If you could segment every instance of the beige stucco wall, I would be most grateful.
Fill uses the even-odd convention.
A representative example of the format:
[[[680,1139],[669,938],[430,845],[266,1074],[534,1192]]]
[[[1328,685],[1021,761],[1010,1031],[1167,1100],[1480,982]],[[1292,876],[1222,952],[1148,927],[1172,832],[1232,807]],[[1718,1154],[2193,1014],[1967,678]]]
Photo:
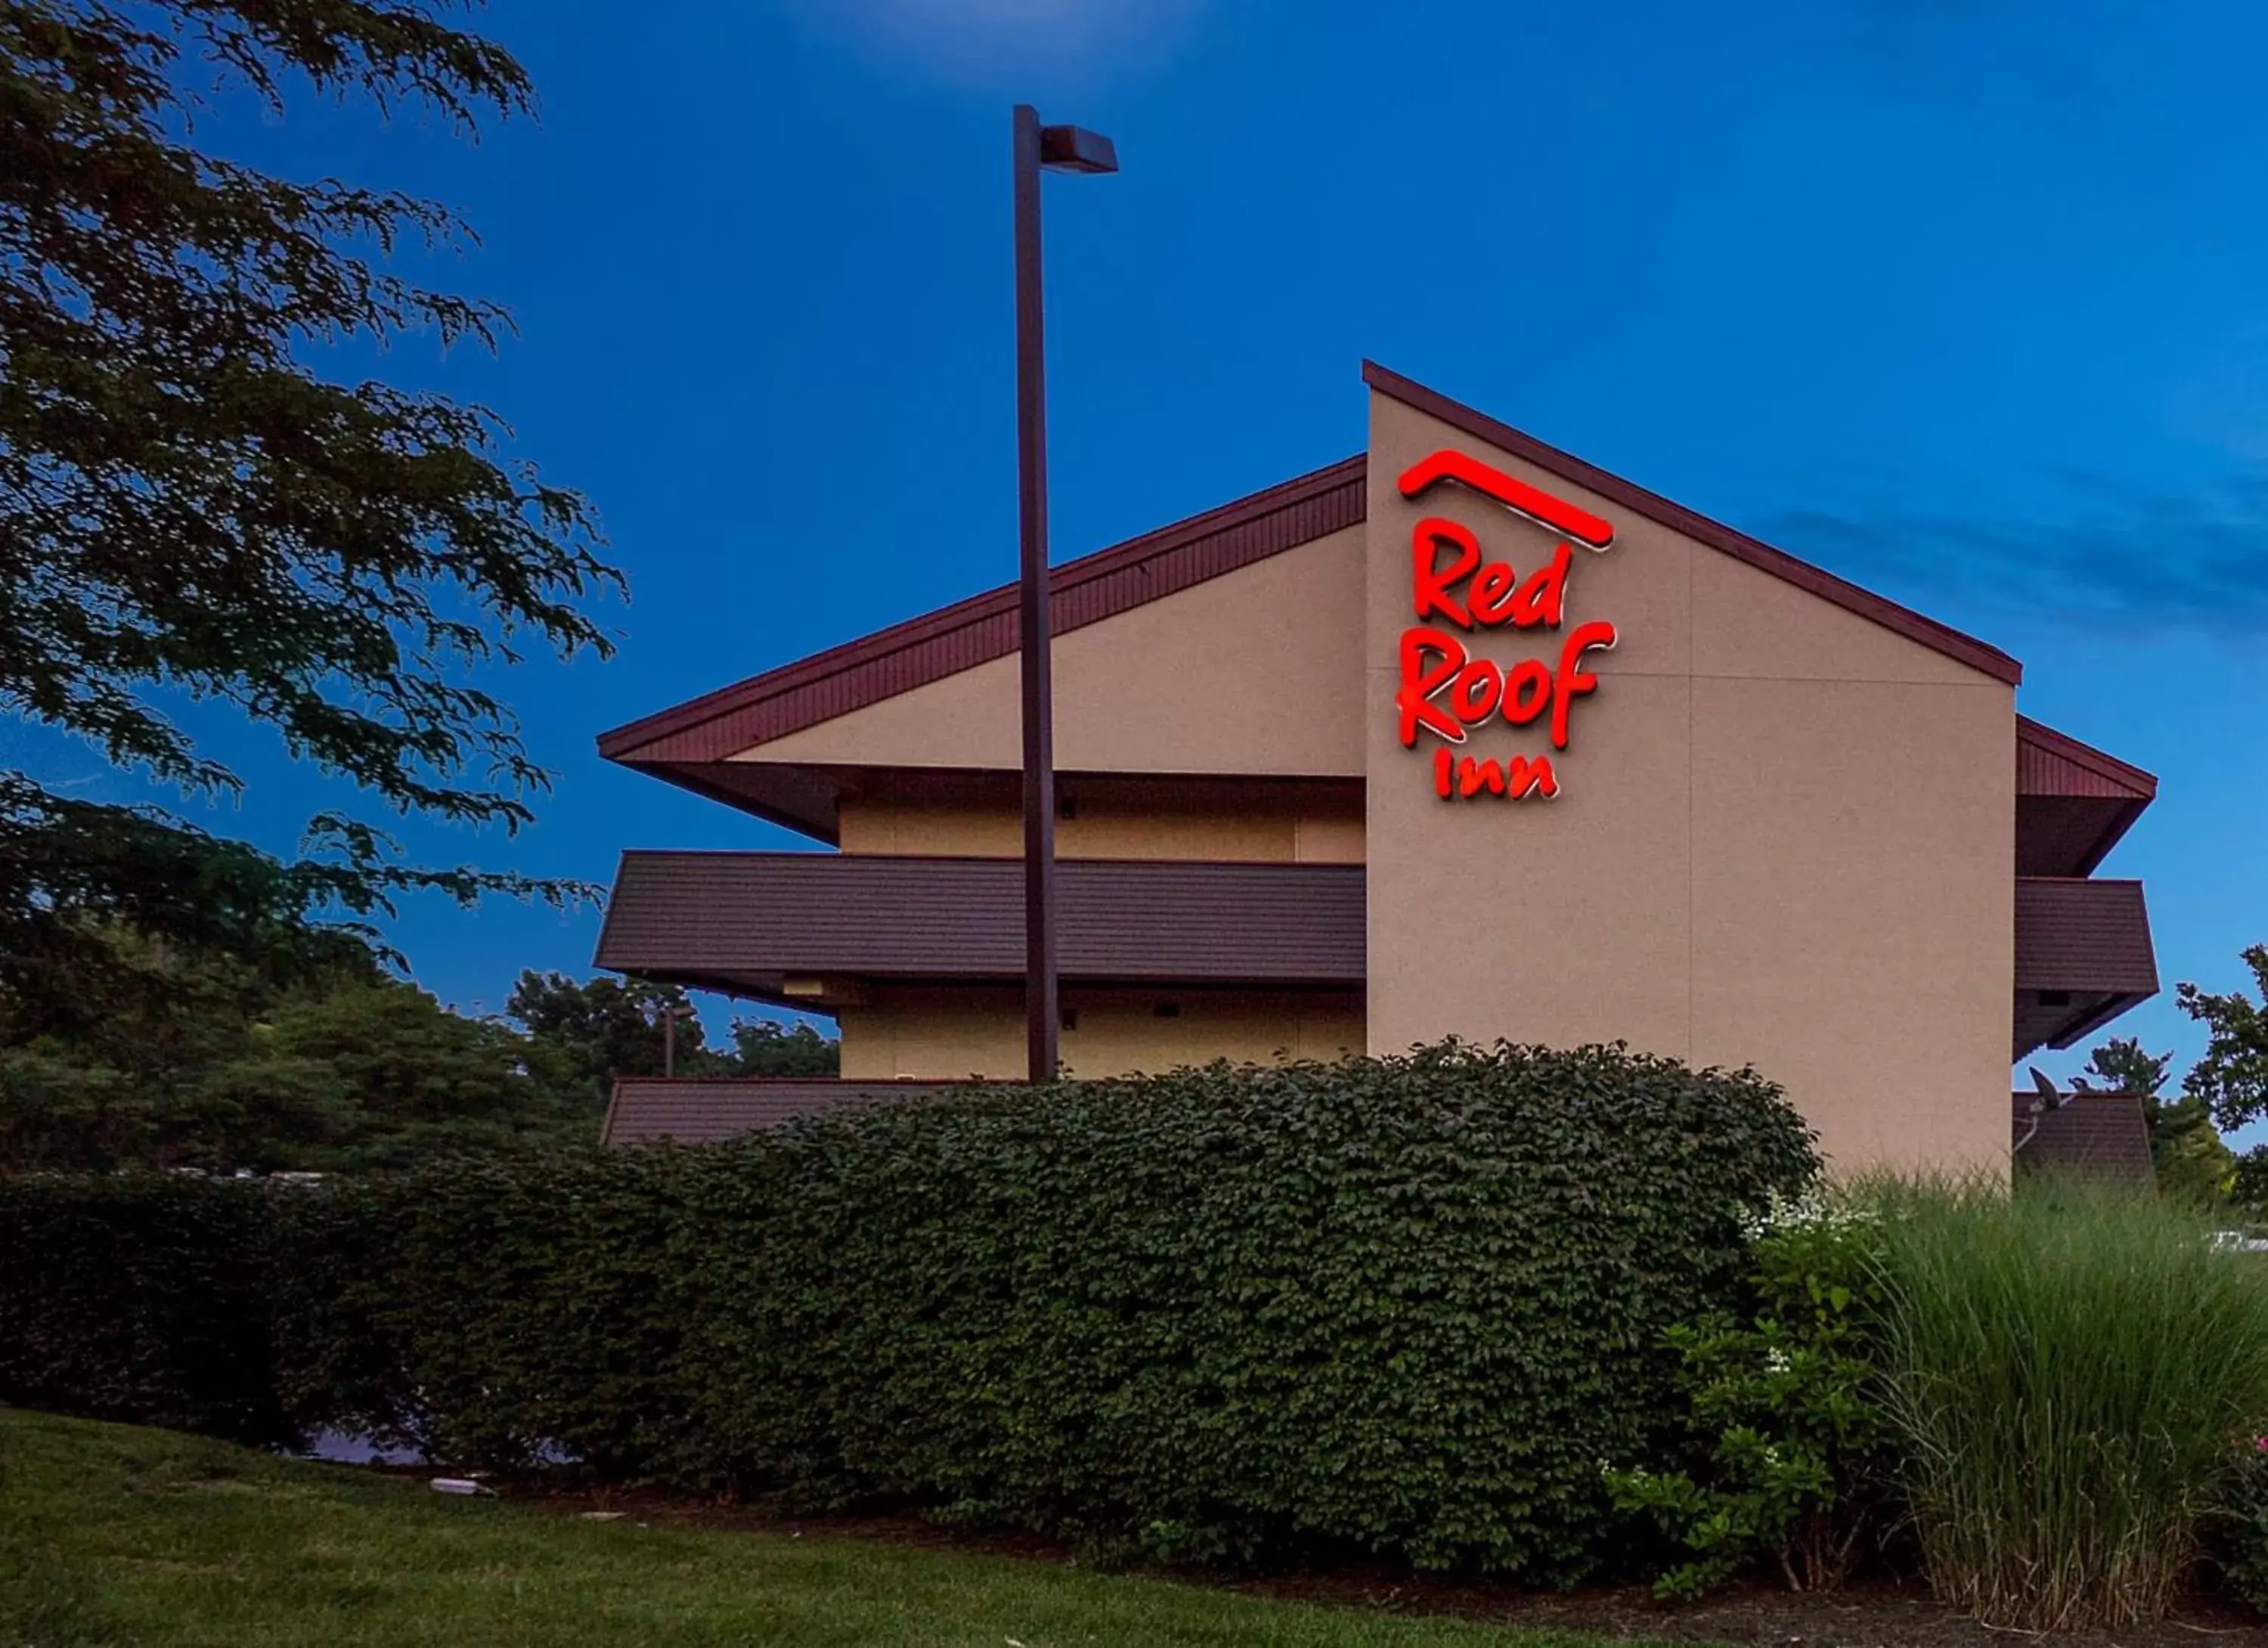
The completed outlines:
[[[1364,631],[1361,570],[1366,539],[1357,526],[1057,636],[1054,651],[1055,759],[1059,770],[1355,776],[1364,770],[1359,659]],[[1021,769],[1019,660],[1012,654],[743,752],[734,759],[937,768]]]
[[[1091,1078],[1158,1070],[1225,1059],[1266,1063],[1281,1058],[1329,1059],[1364,1050],[1364,1016],[1359,997],[1343,994],[1215,990],[1070,990],[1063,999],[1077,1023],[1060,1033],[1061,1057],[1067,1074]],[[843,1075],[858,1079],[990,1078],[1020,1080],[1025,1069],[1024,1001],[1020,990],[877,987],[866,1005],[843,1008],[840,1013]],[[1161,1002],[1179,1007],[1176,1017],[1158,1016]]]
[[[1359,863],[1363,861],[1364,822],[1362,816],[1322,817],[1283,811],[1103,808],[1083,804],[1073,817],[1057,820],[1057,856],[1068,858],[1155,858],[1199,861]],[[847,853],[1021,857],[1022,817],[1015,809],[905,804],[846,798],[839,813],[839,847]]]
[[[1564,1044],[1617,1040],[1703,1064],[1751,1064],[1787,1088],[1840,1170],[1881,1164],[2006,1166],[2013,960],[2014,692],[2007,685],[1521,463],[1387,396],[1373,394],[1366,579],[1369,1046],[1390,1051],[1449,1033]],[[1405,467],[1444,445],[1461,449],[1609,519],[1618,539],[1604,555],[1577,551],[1565,623],[1609,618],[1622,632],[1616,650],[1587,658],[1602,685],[1574,707],[1557,799],[1441,801],[1432,790],[1432,734],[1403,748],[1394,713],[1398,640],[1412,616],[1409,539],[1421,515],[1443,514],[1474,529],[1488,555],[1528,570],[1550,555],[1553,538],[1469,491],[1438,487],[1413,504],[1395,489]],[[1560,634],[1517,635],[1459,634],[1477,656],[1556,658]],[[1476,727],[1460,754],[1545,754],[1543,728]]]

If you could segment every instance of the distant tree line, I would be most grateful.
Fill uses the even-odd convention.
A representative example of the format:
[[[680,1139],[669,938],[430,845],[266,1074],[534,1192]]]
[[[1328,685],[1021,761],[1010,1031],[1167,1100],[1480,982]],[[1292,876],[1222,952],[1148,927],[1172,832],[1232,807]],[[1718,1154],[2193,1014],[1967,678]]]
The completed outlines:
[[[728,1047],[711,1048],[682,990],[672,985],[525,972],[499,1017],[465,1015],[389,973],[366,946],[342,934],[323,963],[278,986],[240,961],[177,957],[154,938],[111,935],[107,942],[139,983],[107,1001],[80,1000],[68,1015],[40,1015],[26,1001],[0,1002],[0,1171],[185,1166],[219,1172],[345,1171],[414,1165],[449,1152],[495,1152],[593,1141],[615,1078],[663,1071],[666,1017],[675,1014],[676,1069],[681,1073],[726,1076],[833,1074],[838,1045],[806,1025],[737,1018]]]

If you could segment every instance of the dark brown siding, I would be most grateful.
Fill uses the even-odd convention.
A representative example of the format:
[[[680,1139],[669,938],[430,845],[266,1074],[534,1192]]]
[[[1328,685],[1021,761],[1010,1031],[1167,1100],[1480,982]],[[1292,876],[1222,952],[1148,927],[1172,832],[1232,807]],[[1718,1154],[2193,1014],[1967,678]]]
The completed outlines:
[[[2131,880],[2019,878],[2015,898],[2015,984],[2021,990],[2108,990],[2155,994],[2159,983],[2141,883]]]
[[[777,1125],[795,1118],[887,1103],[910,1102],[953,1091],[961,1084],[904,1081],[858,1082],[827,1078],[766,1080],[639,1078],[617,1080],[602,1134],[602,1144],[622,1145],[667,1139],[688,1144],[711,1142]]]
[[[2147,1184],[2155,1181],[2146,1125],[2139,1099],[2124,1094],[2072,1094],[2063,1106],[2037,1116],[2038,1129],[2014,1155],[2018,1172],[2074,1171],[2129,1183]],[[2036,1095],[2014,1094],[2012,1142],[2022,1143],[2034,1118],[2028,1113]]]
[[[796,853],[629,853],[624,856],[595,960],[601,967],[657,976],[760,979],[790,973],[899,978],[1015,978],[1023,971],[1022,876],[1019,861]],[[1366,973],[1364,870],[1359,865],[1074,860],[1060,864],[1061,971],[1067,977],[1092,980],[1361,984]]]
[[[608,759],[642,764],[712,761],[1014,652],[1020,640],[1014,585],[1006,585],[726,688],[601,735],[599,750]],[[1365,459],[1357,456],[1050,570],[1052,623],[1058,636],[1357,524],[1365,517]]]
[[[2015,890],[2014,1058],[2043,1046],[2066,1047],[2158,992],[2158,978],[2142,887],[2136,881],[2020,877]]]

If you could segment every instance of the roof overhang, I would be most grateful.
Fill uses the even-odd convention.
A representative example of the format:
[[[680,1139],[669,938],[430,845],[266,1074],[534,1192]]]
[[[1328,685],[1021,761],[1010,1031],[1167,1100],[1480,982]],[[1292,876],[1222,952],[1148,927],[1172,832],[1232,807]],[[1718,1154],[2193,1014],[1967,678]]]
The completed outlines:
[[[2014,1008],[2013,1061],[2041,1047],[2066,1048],[2155,994],[2160,987],[2142,887],[2139,881],[2020,876],[2014,898]]]
[[[1024,977],[1023,866],[1013,859],[789,853],[632,852],[624,854],[595,957],[596,966],[647,978],[811,1006],[787,989],[794,979],[972,983],[1015,982]],[[1058,866],[1060,975],[1069,982],[1360,989],[1366,975],[1365,874],[1360,864],[1064,859]]]
[[[2020,875],[2084,877],[2095,870],[2154,798],[2158,783],[2152,774],[2042,724],[2020,715],[2017,725],[2016,869]]]

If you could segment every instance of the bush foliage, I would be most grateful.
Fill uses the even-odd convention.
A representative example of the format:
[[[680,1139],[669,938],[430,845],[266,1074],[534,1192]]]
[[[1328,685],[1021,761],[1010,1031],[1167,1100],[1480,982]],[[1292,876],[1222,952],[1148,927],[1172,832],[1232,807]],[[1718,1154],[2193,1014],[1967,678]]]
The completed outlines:
[[[1748,1267],[1743,1224],[1816,1172],[1805,1128],[1767,1082],[1607,1049],[1476,1048],[1451,1043],[1395,1058],[1003,1091],[823,1119],[728,1146],[436,1166],[313,1188],[169,1180],[23,1181],[0,1187],[0,1247],[33,1261],[0,1273],[0,1397],[237,1434],[335,1424],[415,1436],[452,1463],[512,1468],[555,1448],[605,1479],[788,1494],[814,1504],[904,1501],[1167,1557],[1253,1559],[1357,1550],[1556,1582],[1598,1570],[1615,1526],[1598,1461],[1646,1456],[1675,1417],[1679,1360],[1666,1331],[1699,1309],[1737,1305]],[[76,1278],[131,1251],[160,1231],[170,1255],[87,1289]],[[207,1276],[202,1301],[166,1301],[175,1269]],[[184,1331],[207,1304],[234,1328]]]
[[[1834,1590],[1847,1578],[1889,1485],[1886,1417],[1879,1403],[1882,1232],[1876,1210],[1859,1197],[1820,1194],[1777,1207],[1755,1230],[1751,1303],[1743,1317],[1718,1314],[1670,1329],[1670,1341],[1684,1359],[1683,1380],[1698,1456],[1684,1468],[1645,1463],[1608,1472],[1609,1487],[1624,1508],[1647,1512],[1690,1556],[1661,1574],[1655,1589],[1661,1595],[1694,1597],[1764,1560],[1772,1562],[1793,1591]]]
[[[239,1181],[135,1174],[75,1178],[41,1175],[0,1183],[0,1399],[96,1417],[196,1431],[251,1444],[289,1440],[296,1429],[284,1412],[274,1334],[276,1280],[281,1273],[274,1207],[259,1188]]]
[[[2208,1531],[2210,1552],[2223,1587],[2260,1613],[2268,1614],[2268,1437],[2241,1439],[2222,1513]]]

